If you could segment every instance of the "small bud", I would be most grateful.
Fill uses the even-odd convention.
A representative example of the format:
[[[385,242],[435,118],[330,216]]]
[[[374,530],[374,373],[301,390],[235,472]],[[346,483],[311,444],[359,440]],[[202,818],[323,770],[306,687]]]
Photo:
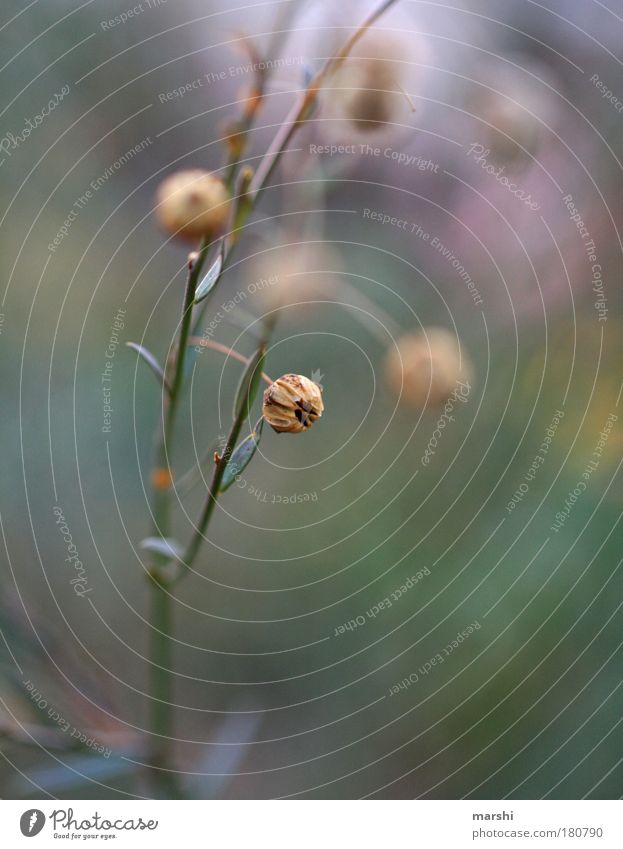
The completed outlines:
[[[234,160],[239,160],[243,153],[245,148],[245,133],[241,123],[236,120],[228,120],[222,126],[221,131],[224,137],[223,141],[227,150],[229,157]]]
[[[173,481],[171,471],[165,468],[157,468],[153,470],[151,477],[152,486],[159,491],[163,491],[169,489],[172,485]]]
[[[324,408],[321,389],[318,385],[304,376],[292,374],[286,374],[270,385],[264,394],[263,409],[264,418],[276,432],[300,433],[306,430],[322,415]]]
[[[424,331],[402,336],[388,352],[385,363],[385,371],[388,384],[401,400],[417,409],[438,407],[444,404],[456,388],[458,382],[469,383],[472,372],[472,366],[465,352],[461,352],[457,339],[453,334],[443,328],[428,328]]]
[[[193,241],[202,238],[211,239],[223,232],[228,220],[230,205],[230,197],[224,182],[209,172],[197,169],[178,172],[165,179],[159,186],[156,199],[158,204],[156,212],[159,221],[164,230],[178,237]]]
[[[247,119],[251,119],[255,114],[261,105],[263,98],[262,91],[255,85],[253,85],[247,89],[243,89],[240,93],[240,98],[243,103],[243,113]]]

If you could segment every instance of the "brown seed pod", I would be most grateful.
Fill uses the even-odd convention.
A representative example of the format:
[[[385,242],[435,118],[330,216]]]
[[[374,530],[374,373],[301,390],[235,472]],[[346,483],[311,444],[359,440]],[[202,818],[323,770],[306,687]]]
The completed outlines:
[[[158,188],[156,199],[157,203],[156,214],[159,221],[164,230],[180,238],[195,241],[201,238],[211,239],[223,232],[227,224],[231,201],[228,191],[221,179],[206,171],[198,169],[178,172],[165,179]]]
[[[396,102],[392,95],[395,85],[390,77],[380,71],[376,76],[362,68],[344,68],[336,79],[336,85],[342,87],[335,92],[336,106],[356,127],[362,131],[373,130],[382,125],[390,122],[393,118],[392,101]]]
[[[263,408],[263,417],[275,431],[280,432],[300,433],[308,429],[322,415],[324,408],[320,386],[302,375],[286,374],[271,384],[264,393]]]
[[[343,132],[354,132],[364,135],[384,128],[391,129],[392,123],[404,120],[409,113],[409,105],[401,86],[404,75],[406,52],[403,44],[399,39],[371,30],[358,43],[349,57],[339,66],[326,86],[323,96],[325,113],[330,119],[338,119],[333,131],[339,134],[342,121],[348,121],[348,127]]]
[[[397,340],[397,344],[388,351],[385,363],[386,379],[391,389],[407,404],[417,409],[438,407],[444,404],[456,388],[458,382],[468,383],[472,375],[472,366],[465,352],[460,349],[456,336],[444,329],[432,327],[420,332],[406,335]]]

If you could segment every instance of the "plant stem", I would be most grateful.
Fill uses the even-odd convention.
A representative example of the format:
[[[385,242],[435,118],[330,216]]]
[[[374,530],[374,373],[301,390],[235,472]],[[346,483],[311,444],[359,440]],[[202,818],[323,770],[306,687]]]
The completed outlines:
[[[238,407],[232,426],[228,435],[225,447],[216,464],[208,491],[204,507],[190,542],[181,560],[185,568],[178,576],[178,580],[185,574],[189,573],[196,556],[202,543],[217,501],[221,482],[226,468],[237,442],[244,420],[248,414],[253,392],[252,386],[256,377],[255,370],[260,369],[268,345],[268,341],[274,322],[274,318],[268,321],[261,342],[255,355],[248,363],[247,372],[243,378],[248,377],[248,381],[245,395]]]
[[[195,345],[201,347],[205,347],[223,354],[245,365],[249,365],[251,358],[248,358],[234,349],[210,339],[198,336],[191,336],[188,340],[188,345]],[[269,385],[274,381],[264,372],[262,372],[261,378]]]
[[[152,775],[156,795],[176,798],[179,794],[174,774],[171,768],[171,742],[173,719],[171,645],[170,641],[172,597],[168,588],[168,581],[163,571],[169,559],[161,555],[153,555],[150,587],[150,692],[151,698],[149,728],[152,735],[150,761],[153,768]],[[155,466],[152,476],[153,498],[153,535],[168,537],[170,521],[170,498],[172,478],[168,454],[173,442],[175,423],[183,382],[184,366],[190,332],[195,293],[209,247],[209,243],[203,242],[188,276],[183,305],[178,344],[171,364],[172,376],[169,380],[170,391],[164,394],[164,422],[159,431]]]
[[[152,703],[150,730],[152,735],[150,759],[153,782],[157,796],[167,798],[179,798],[180,794],[170,760],[170,743],[172,728],[172,690],[170,630],[171,626],[171,597],[166,587],[152,576],[151,607],[151,621],[152,625],[150,653],[151,657],[150,676]]]
[[[169,504],[172,478],[168,453],[173,443],[175,422],[180,399],[184,373],[184,365],[187,353],[189,335],[191,330],[194,299],[201,272],[209,249],[209,243],[203,242],[193,265],[189,272],[185,293],[178,341],[168,371],[173,371],[172,377],[168,375],[170,391],[164,395],[163,425],[159,430],[158,442],[156,452],[156,463],[152,476],[152,482],[154,498],[153,521],[153,534],[165,537],[169,534]],[[156,562],[156,566],[163,565],[164,559]]]
[[[170,561],[164,554],[153,554],[150,577],[151,611],[150,671],[151,705],[149,726],[152,737],[150,758],[156,795],[167,797],[179,797],[176,776],[171,764],[171,742],[173,726],[173,685],[171,655],[172,595],[170,591],[175,581],[164,572]],[[190,270],[184,300],[178,341],[174,355],[165,369],[163,423],[160,428],[156,450],[156,462],[152,475],[153,502],[152,513],[153,536],[168,537],[170,524],[170,498],[173,480],[168,452],[173,446],[175,426],[184,378],[184,366],[191,329],[195,293],[210,245],[204,241]],[[349,38],[339,52],[328,60],[306,89],[280,129],[250,182],[246,204],[234,231],[241,230],[294,133],[309,117],[325,80],[344,60],[354,45],[366,31],[396,0],[385,0]],[[237,410],[225,449],[217,462],[202,514],[182,560],[186,567],[179,575],[188,574],[201,545],[215,506],[224,472],[238,439],[250,403],[241,403]],[[221,274],[225,268],[237,241],[234,236],[223,247]],[[237,171],[237,164],[232,156],[227,169],[226,180],[231,190]],[[240,127],[244,136],[249,132],[256,110],[255,105],[249,111]],[[266,350],[271,324],[267,328],[257,353],[262,356]],[[259,81],[256,103],[260,103],[264,95],[265,79],[263,75]],[[251,400],[251,393],[248,386],[247,402]]]

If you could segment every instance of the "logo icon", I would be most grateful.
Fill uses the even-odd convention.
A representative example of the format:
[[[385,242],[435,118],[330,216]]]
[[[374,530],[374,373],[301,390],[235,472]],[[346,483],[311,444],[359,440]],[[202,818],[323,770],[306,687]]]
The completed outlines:
[[[35,809],[30,809],[23,813],[20,819],[20,828],[23,835],[27,837],[33,837],[40,833],[45,823],[45,815],[41,810]]]

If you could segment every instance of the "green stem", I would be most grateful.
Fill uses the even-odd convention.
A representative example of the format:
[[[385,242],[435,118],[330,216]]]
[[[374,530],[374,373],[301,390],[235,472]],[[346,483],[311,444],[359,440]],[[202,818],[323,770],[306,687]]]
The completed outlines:
[[[153,520],[153,534],[165,537],[169,534],[169,510],[171,474],[168,454],[173,444],[175,422],[180,400],[184,374],[184,366],[187,354],[189,336],[191,331],[194,299],[201,272],[209,249],[209,243],[203,241],[196,259],[188,275],[180,325],[179,338],[174,355],[172,367],[173,375],[169,377],[170,392],[165,395],[164,424],[159,433],[153,481],[154,501]],[[163,565],[163,560],[155,565]]]
[[[168,581],[163,571],[169,559],[162,555],[153,555],[150,585],[151,606],[150,617],[151,630],[150,653],[150,693],[151,697],[149,726],[151,734],[150,762],[153,768],[152,777],[157,796],[179,797],[176,779],[171,767],[171,738],[173,730],[173,689],[170,638],[173,600],[168,588]],[[156,455],[156,462],[152,478],[153,494],[153,534],[164,537],[169,535],[171,479],[168,452],[173,444],[176,414],[179,407],[195,294],[209,246],[204,240],[188,276],[181,318],[179,337],[172,366],[173,375],[169,380],[170,391],[164,395],[164,424],[160,429]]]
[[[152,775],[156,796],[164,798],[179,798],[180,794],[175,775],[172,769],[170,748],[172,728],[172,706],[171,643],[170,639],[171,621],[171,597],[166,587],[152,576],[151,609],[151,665],[150,670],[152,703],[150,730],[152,735],[150,761],[153,770]]]
[[[184,575],[189,573],[194,561],[203,541],[218,498],[220,487],[225,470],[236,445],[244,421],[248,414],[254,392],[252,386],[259,375],[251,374],[248,381],[246,393],[236,412],[233,423],[228,435],[225,447],[216,464],[203,509],[195,530],[187,548],[181,559],[185,569],[178,576],[178,580]],[[256,363],[255,369],[261,369],[263,360],[274,321],[269,320],[266,326],[263,337],[255,356],[248,367],[249,370],[254,359]]]
[[[172,797],[179,795],[174,772],[171,767],[170,748],[173,724],[173,688],[170,640],[173,596],[169,591],[174,581],[164,571],[170,560],[164,555],[154,555],[150,574],[151,610],[151,697],[150,730],[152,734],[151,747],[151,761],[157,795]],[[204,241],[188,277],[176,354],[166,376],[170,391],[165,393],[164,426],[160,429],[153,478],[153,535],[165,537],[169,534],[172,480],[167,449],[173,446],[175,424],[183,385],[184,367],[191,328],[194,299],[202,268],[210,245]],[[342,62],[356,42],[365,32],[396,0],[384,0],[347,41],[341,51],[328,61],[312,81],[278,133],[248,187],[248,199],[236,224],[237,230],[242,228],[297,128],[308,119],[327,76]],[[248,404],[241,404],[229,434],[225,450],[217,463],[201,517],[183,558],[186,568],[180,575],[188,573],[201,545],[215,507],[222,478],[248,410]],[[221,274],[227,264],[237,240],[233,238],[224,248]],[[236,162],[230,162],[226,177],[229,187],[233,185],[237,171]],[[268,327],[259,350],[266,350],[269,331]],[[243,129],[248,133],[251,120]],[[168,372],[173,371],[172,380]]]

